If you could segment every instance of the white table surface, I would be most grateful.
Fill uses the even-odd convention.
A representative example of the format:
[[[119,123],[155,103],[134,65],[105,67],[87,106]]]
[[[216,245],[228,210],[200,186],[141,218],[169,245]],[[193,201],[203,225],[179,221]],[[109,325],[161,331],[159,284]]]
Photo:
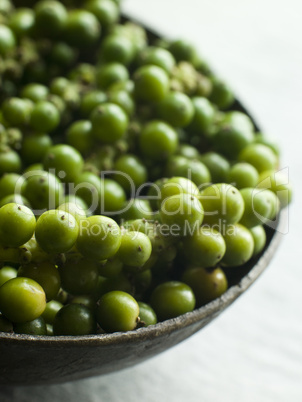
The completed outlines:
[[[274,136],[281,145],[283,153],[283,165],[289,167],[290,177],[295,185],[295,199],[291,207],[288,233],[284,237],[278,252],[270,266],[250,290],[210,325],[180,345],[136,367],[114,374],[67,384],[44,387],[1,388],[0,393],[0,402],[51,402],[137,402],[171,401],[176,402],[286,402],[301,402],[302,398],[302,266],[301,258],[302,246],[301,180],[302,164],[302,0],[296,0],[151,0],[124,0],[124,9],[171,37],[186,37],[195,43],[212,65],[234,88],[238,96],[261,124],[264,131]]]

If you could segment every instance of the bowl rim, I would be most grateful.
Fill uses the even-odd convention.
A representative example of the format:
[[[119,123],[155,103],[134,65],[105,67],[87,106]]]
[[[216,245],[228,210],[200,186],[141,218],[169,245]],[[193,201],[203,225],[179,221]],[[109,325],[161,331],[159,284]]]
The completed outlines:
[[[286,211],[281,211],[276,222],[276,226],[271,237],[268,241],[264,250],[260,255],[258,259],[249,272],[236,284],[232,286],[221,296],[213,301],[190,312],[172,319],[166,320],[150,326],[137,329],[131,331],[89,335],[75,336],[41,336],[0,332],[0,342],[7,343],[37,344],[46,347],[65,346],[71,347],[90,346],[92,347],[136,342],[141,341],[147,338],[160,336],[190,326],[209,317],[209,321],[216,317],[239,297],[244,292],[249,288],[260,275],[268,265],[275,253],[282,238],[283,233],[282,229],[285,225],[287,221],[287,216]]]

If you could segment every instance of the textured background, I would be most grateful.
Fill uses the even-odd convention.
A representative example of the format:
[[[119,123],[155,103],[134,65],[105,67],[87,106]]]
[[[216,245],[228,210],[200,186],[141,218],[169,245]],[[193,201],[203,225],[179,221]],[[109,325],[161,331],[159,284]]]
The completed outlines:
[[[300,207],[302,199],[301,188],[302,161],[301,154],[302,82],[302,4],[301,0],[191,0],[124,0],[124,9],[155,28],[172,37],[185,37],[194,42],[211,65],[231,84],[237,95],[260,123],[264,131],[275,137],[281,145],[283,153],[283,165],[289,167],[290,177],[296,186],[295,195],[289,218],[289,229],[272,264],[255,285],[221,316],[199,333],[171,350],[139,366],[111,375],[57,386],[7,389],[0,389],[0,402],[36,402],[40,401],[63,402],[104,402],[152,402],[159,401],[188,402],[200,400],[204,402],[285,402],[300,402],[302,398],[302,295],[301,232],[302,216]]]

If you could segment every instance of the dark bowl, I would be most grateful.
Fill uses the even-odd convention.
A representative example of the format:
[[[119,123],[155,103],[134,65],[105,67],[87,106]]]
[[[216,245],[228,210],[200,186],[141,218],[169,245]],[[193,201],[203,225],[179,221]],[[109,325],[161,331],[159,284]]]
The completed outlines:
[[[141,362],[174,346],[198,331],[214,319],[248,289],[268,265],[275,253],[281,238],[282,227],[286,219],[285,214],[280,213],[274,228],[266,228],[267,236],[267,245],[261,254],[241,267],[226,270],[230,286],[226,293],[221,297],[210,303],[192,312],[173,319],[168,320],[146,328],[142,328],[129,332],[87,336],[66,336],[56,337],[23,335],[4,333],[0,333],[0,385],[27,385],[65,382],[108,373],[123,369]],[[249,114],[237,100],[232,110],[240,110]],[[148,29],[149,36],[153,39],[159,36]],[[252,118],[257,129],[257,125]]]

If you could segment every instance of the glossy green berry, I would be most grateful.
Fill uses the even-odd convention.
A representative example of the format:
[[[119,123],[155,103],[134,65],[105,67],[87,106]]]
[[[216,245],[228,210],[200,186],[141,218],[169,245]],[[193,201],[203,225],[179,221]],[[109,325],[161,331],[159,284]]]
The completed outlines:
[[[129,65],[133,59],[135,52],[134,43],[127,36],[113,33],[112,35],[108,35],[103,41],[101,46],[99,55],[100,61],[107,63],[114,62],[120,63],[125,65]]]
[[[34,320],[23,323],[18,323],[14,325],[14,332],[18,334],[39,335],[47,335],[47,332],[45,320],[44,321],[43,317],[39,317],[35,319]]]
[[[195,231],[191,236],[186,238],[183,243],[184,247],[184,253],[189,263],[193,265],[199,266],[204,268],[213,267],[222,259],[224,255],[226,250],[226,246],[223,237],[219,232],[212,228],[206,227],[201,227],[200,229]]]
[[[116,222],[109,218],[99,215],[95,215],[81,221],[79,234],[76,246],[79,251],[85,258],[96,261],[101,261],[114,256],[120,247],[121,241],[121,232],[119,227]]]
[[[76,47],[81,48],[95,44],[99,38],[101,33],[101,27],[96,17],[91,13],[87,11],[83,10],[71,10],[68,14],[64,32],[66,41],[71,45]]]
[[[31,109],[26,101],[26,100],[20,98],[12,97],[12,98],[5,100],[2,106],[2,110],[3,116],[8,123],[12,126],[17,127],[26,125],[29,121],[31,116]]]
[[[49,262],[43,262],[38,264],[36,263],[31,263],[21,266],[18,271],[18,276],[32,279],[39,283],[45,292],[46,298],[48,301],[54,299],[57,295],[59,291],[61,285],[61,281],[58,269],[55,265]]]
[[[157,106],[157,110],[159,117],[168,123],[175,127],[184,127],[188,125],[191,121],[193,117],[194,113],[194,109],[193,104],[190,98],[186,95],[180,92],[170,92]]]
[[[31,321],[39,317],[44,311],[46,304],[45,292],[39,284],[33,280],[28,278],[18,277],[10,280],[0,287],[0,310],[8,319],[15,323],[24,323],[28,321]]]
[[[259,144],[251,144],[242,150],[239,155],[239,159],[240,161],[249,163],[255,167],[259,173],[261,173],[268,170],[272,170],[276,168],[278,163],[278,159],[276,155],[272,150],[272,149],[265,145]]]
[[[63,30],[65,26],[67,19],[67,11],[62,3],[58,1],[54,0],[39,0],[35,7],[35,24],[38,31],[42,36],[51,37],[58,37]]]
[[[146,327],[151,325],[155,325],[157,322],[157,317],[155,312],[152,308],[151,306],[146,303],[140,302],[138,302],[139,308],[139,312],[140,324]]]
[[[70,214],[65,211],[57,210],[50,210],[43,213],[38,219],[35,232],[36,239],[41,248],[46,252],[50,254],[61,253],[67,252],[72,248],[76,241],[79,233],[79,227],[75,218]]]
[[[58,144],[50,148],[46,154],[43,161],[44,169],[51,171],[57,175],[63,181],[67,183],[73,182],[81,173],[83,168],[84,162],[82,157],[80,153],[76,149],[69,145],[62,144]]]
[[[204,218],[204,223],[212,225],[223,223],[231,224],[239,222],[244,212],[244,201],[242,196],[238,189],[229,184],[223,183],[214,184],[204,189],[201,193],[200,198],[199,198],[204,208],[205,213]]]
[[[121,107],[115,104],[111,103],[104,103],[94,109],[92,113],[90,118],[92,125],[92,133],[95,139],[99,140],[106,143],[111,143],[121,139],[127,129],[128,125],[128,118],[126,114]]]
[[[159,285],[154,289],[151,295],[150,302],[151,306],[155,311],[159,320],[163,321],[168,319],[177,317],[188,312],[194,311],[195,303],[195,297],[191,287],[181,282],[173,281],[169,281],[171,282],[166,282]]]
[[[220,268],[216,268],[212,270],[208,270],[204,268],[194,267],[195,268],[190,268],[185,271],[182,277],[182,281],[191,287],[193,291],[196,298],[196,303],[198,307],[212,301],[221,296],[227,290],[228,286],[228,282],[226,277],[224,273]]]
[[[69,304],[60,309],[56,315],[53,324],[53,329],[54,335],[58,336],[65,335],[71,335],[76,336],[94,334],[96,330],[96,321],[93,312],[88,308],[80,304]]]
[[[223,265],[232,267],[236,267],[242,265],[248,261],[252,257],[254,249],[254,242],[253,237],[251,233],[247,228],[240,224],[234,224],[228,226],[225,231],[224,235],[224,239],[226,244],[226,252],[222,260]]]
[[[178,144],[178,138],[175,130],[168,124],[162,121],[153,120],[145,125],[140,136],[140,148],[144,156],[156,161],[159,161],[167,159],[170,156],[176,151]]]
[[[143,66],[136,70],[133,77],[135,88],[134,90],[135,96],[138,100],[150,102],[157,102],[165,98],[168,93],[169,89],[169,78],[165,70],[155,65],[146,65],[148,66]]]
[[[160,211],[160,215],[162,222],[170,227],[170,231],[172,236],[188,236],[192,234],[194,230],[198,229],[202,222],[204,217],[204,211],[202,206],[198,199],[194,196],[190,194],[183,193],[181,194],[172,196],[167,198],[162,202]]]
[[[1,245],[8,247],[18,247],[22,245],[28,241],[32,236],[35,230],[36,224],[36,220],[34,215],[28,207],[14,203],[9,203],[0,208],[0,241]]]
[[[257,184],[259,179],[259,175],[258,172],[254,166],[250,164],[245,162],[240,162],[242,163],[237,163],[232,166],[229,172],[228,177],[228,182],[230,183],[239,189],[241,189],[249,187],[256,187]]]
[[[17,277],[17,271],[15,268],[8,266],[3,266],[0,270],[0,287],[6,282],[9,280],[14,278]]]
[[[121,245],[118,253],[118,257],[123,264],[135,267],[141,267],[147,262],[151,255],[152,247],[150,239],[144,234],[140,232],[133,231],[129,231],[122,234]]]
[[[38,131],[45,132],[50,132],[57,128],[60,122],[60,115],[58,109],[51,102],[45,101],[41,101],[36,103],[32,111],[30,121],[32,128]]]
[[[95,15],[102,27],[107,29],[118,21],[119,17],[119,9],[117,4],[112,0],[89,0],[85,5],[86,9]]]
[[[96,77],[97,84],[100,89],[107,89],[113,84],[120,82],[126,82],[129,78],[129,74],[127,68],[123,64],[115,62],[111,62],[100,66],[97,70]]]
[[[60,204],[62,199],[64,195],[64,192],[61,181],[52,174],[44,171],[37,170],[33,170],[26,173],[27,178],[22,189],[22,195],[29,201],[31,206],[35,209],[51,209],[56,208]]]
[[[97,320],[102,329],[106,332],[121,332],[134,330],[137,325],[139,313],[139,307],[136,301],[132,296],[125,292],[119,291],[111,291],[102,296],[97,305],[96,314]]]

